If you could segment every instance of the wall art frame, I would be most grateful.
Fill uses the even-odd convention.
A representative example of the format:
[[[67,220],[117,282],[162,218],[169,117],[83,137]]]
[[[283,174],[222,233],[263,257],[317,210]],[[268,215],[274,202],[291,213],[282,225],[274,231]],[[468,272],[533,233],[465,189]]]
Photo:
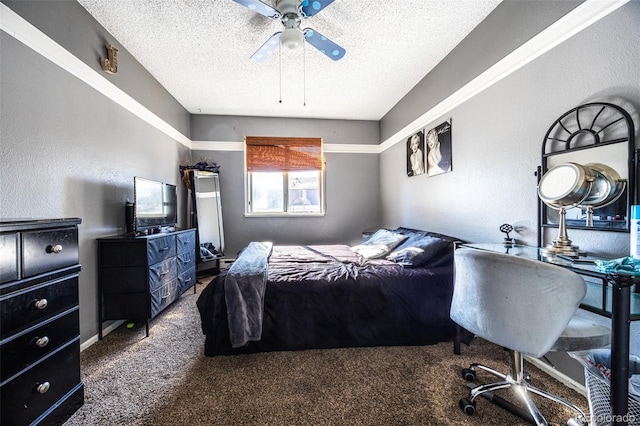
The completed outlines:
[[[433,176],[453,171],[452,170],[452,120],[450,119],[427,131],[425,135],[426,149],[426,171],[428,176]]]
[[[424,130],[423,128],[410,136],[407,140],[406,156],[407,176],[415,176],[423,174],[426,172],[425,163],[426,158],[425,155],[425,149]]]

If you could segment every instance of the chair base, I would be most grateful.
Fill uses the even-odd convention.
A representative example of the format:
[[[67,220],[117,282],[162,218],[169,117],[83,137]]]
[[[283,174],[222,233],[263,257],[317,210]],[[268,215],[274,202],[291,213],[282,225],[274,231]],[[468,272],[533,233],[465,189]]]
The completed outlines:
[[[530,413],[526,410],[524,410],[492,392],[486,391],[479,395],[501,408],[510,412],[520,418],[531,424],[535,424],[534,420]],[[468,411],[469,407],[466,404],[472,404],[472,411],[475,412],[475,402],[471,402],[468,398],[462,398],[459,403],[464,412],[468,414],[474,414]],[[467,386],[470,390],[480,386],[474,383],[468,383]]]
[[[463,411],[468,414],[475,414],[475,401],[479,396],[483,396],[492,402],[531,423],[539,426],[548,425],[548,423],[530,397],[531,393],[535,394],[566,406],[576,413],[576,418],[569,420],[569,424],[578,425],[588,425],[587,418],[584,412],[574,404],[558,396],[531,385],[530,379],[523,369],[523,355],[517,351],[510,351],[511,357],[511,375],[506,375],[484,365],[474,363],[467,369],[462,370],[463,377],[468,381],[473,381],[478,370],[486,371],[501,380],[500,381],[471,387],[469,398],[460,399],[460,405]],[[526,407],[526,411],[493,394],[496,390],[514,388]]]

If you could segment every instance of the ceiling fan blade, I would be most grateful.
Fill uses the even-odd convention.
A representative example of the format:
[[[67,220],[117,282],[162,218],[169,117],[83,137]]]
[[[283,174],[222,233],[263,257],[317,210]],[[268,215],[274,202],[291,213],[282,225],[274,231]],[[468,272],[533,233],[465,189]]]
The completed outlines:
[[[251,60],[258,62],[262,62],[272,54],[276,47],[278,47],[280,38],[281,32],[276,32],[251,56]]]
[[[341,47],[321,34],[314,30],[310,28],[306,28],[304,31],[306,41],[328,57],[335,61],[340,60],[346,53],[345,49]]]
[[[301,10],[304,17],[309,17],[313,16],[332,3],[335,0],[303,0],[301,6]]]
[[[276,9],[269,5],[259,0],[232,0],[246,7],[255,12],[272,19],[278,19],[282,16]]]

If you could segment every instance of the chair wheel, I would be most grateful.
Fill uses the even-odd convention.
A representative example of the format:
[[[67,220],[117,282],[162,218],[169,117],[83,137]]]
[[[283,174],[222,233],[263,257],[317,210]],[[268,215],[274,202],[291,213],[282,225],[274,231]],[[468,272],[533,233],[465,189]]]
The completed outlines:
[[[473,382],[476,378],[476,371],[470,368],[463,368],[461,371],[462,376],[465,380],[469,382]]]
[[[468,415],[472,415],[476,413],[476,407],[474,402],[473,402],[468,398],[461,398],[459,401],[459,405],[463,412]]]
[[[588,425],[587,421],[583,418],[577,419],[579,418],[572,418],[567,421],[567,425],[570,426],[588,426]]]
[[[532,377],[528,372],[524,371],[523,378],[527,383],[531,384],[532,382]]]

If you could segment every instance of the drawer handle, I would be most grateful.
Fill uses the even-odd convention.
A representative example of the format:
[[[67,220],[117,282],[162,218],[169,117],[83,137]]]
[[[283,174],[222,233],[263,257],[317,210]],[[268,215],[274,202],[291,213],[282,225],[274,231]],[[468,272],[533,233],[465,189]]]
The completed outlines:
[[[51,246],[48,247],[47,250],[48,253],[52,253],[56,254],[61,252],[63,249],[62,245],[58,244],[57,245]]]
[[[171,293],[169,291],[166,295],[162,296],[162,299],[166,299],[166,298],[170,297]]]
[[[49,382],[45,382],[43,383],[36,383],[35,390],[36,393],[44,394],[45,393],[49,390],[51,386]]]
[[[187,283],[191,281],[192,277],[189,277],[185,279],[185,283]]]
[[[42,348],[46,347],[49,343],[50,340],[47,335],[42,337],[36,337],[34,340],[34,345],[40,348]]]
[[[160,248],[159,251],[164,251],[169,250],[169,247],[162,247],[164,248]]]
[[[35,300],[33,301],[31,306],[36,309],[43,310],[48,306],[48,300],[44,298],[43,299]]]
[[[163,276],[169,273],[171,271],[164,271],[160,272],[160,275]]]

